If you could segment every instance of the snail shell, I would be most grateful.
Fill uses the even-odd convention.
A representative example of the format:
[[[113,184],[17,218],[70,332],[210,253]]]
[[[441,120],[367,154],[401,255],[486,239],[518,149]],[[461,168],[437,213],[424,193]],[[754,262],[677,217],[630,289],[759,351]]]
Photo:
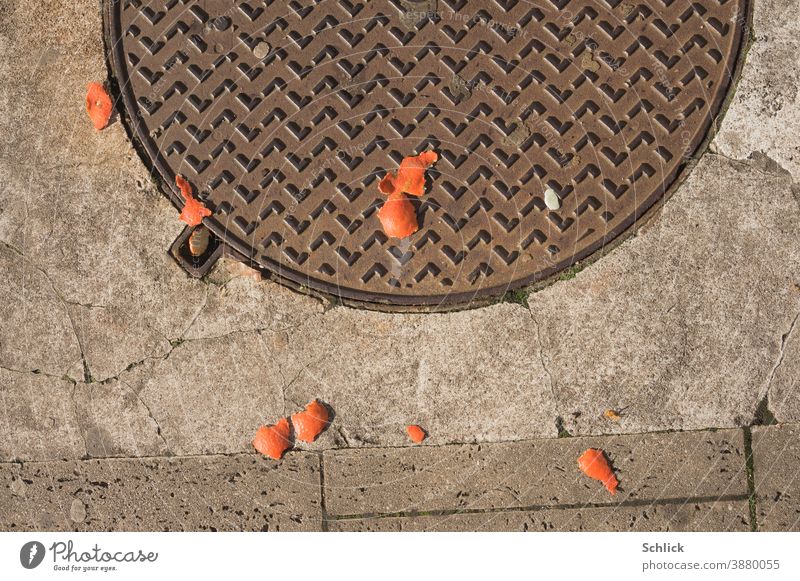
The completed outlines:
[[[188,245],[190,253],[193,257],[198,257],[204,254],[208,248],[210,240],[210,231],[205,227],[201,225],[193,230],[188,240]]]

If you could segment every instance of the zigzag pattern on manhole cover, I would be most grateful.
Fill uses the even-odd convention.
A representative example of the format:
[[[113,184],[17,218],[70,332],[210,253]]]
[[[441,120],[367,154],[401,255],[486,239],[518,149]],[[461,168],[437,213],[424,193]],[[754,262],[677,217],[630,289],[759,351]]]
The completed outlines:
[[[136,135],[167,184],[173,184],[176,172],[187,177],[214,213],[206,223],[225,244],[288,282],[356,301],[402,305],[462,304],[542,280],[596,251],[634,224],[665,192],[706,135],[730,85],[746,23],[745,0],[666,0],[581,2],[566,0],[371,0],[364,2],[341,0],[171,0],[165,1],[125,0],[106,3],[106,31],[112,66]],[[428,173],[427,193],[417,203],[420,231],[403,241],[384,235],[376,214],[383,201],[376,182],[405,157],[428,149],[438,151],[441,160]],[[558,194],[558,204],[545,205],[546,188]]]

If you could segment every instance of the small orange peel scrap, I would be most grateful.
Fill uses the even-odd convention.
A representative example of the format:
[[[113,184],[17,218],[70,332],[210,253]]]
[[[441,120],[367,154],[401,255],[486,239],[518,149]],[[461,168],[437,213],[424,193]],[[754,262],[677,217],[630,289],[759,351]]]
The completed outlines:
[[[413,205],[403,193],[392,193],[379,211],[378,216],[384,230],[388,236],[401,239],[411,235],[418,230],[418,223],[415,210]]]
[[[291,429],[287,418],[281,418],[275,425],[267,426],[261,426],[258,430],[252,443],[255,449],[259,452],[273,459],[277,460],[281,459],[286,450],[291,447],[290,437]]]
[[[403,193],[419,197],[424,194],[425,178],[425,170],[439,159],[436,152],[432,151],[427,151],[417,156],[409,156],[403,159],[396,174],[389,173],[383,178],[379,184],[380,191],[385,194],[399,193]]]
[[[192,192],[192,188],[188,181],[180,175],[176,175],[176,184],[179,188],[184,199],[185,203],[179,218],[187,224],[193,227],[199,225],[204,217],[211,216],[212,212],[193,196]]]
[[[418,425],[409,425],[406,429],[409,436],[413,443],[417,444],[422,442],[426,438],[426,434],[424,430]]]
[[[612,495],[616,494],[616,491],[619,483],[603,450],[592,448],[588,448],[578,459],[578,464],[580,468],[585,474],[591,478],[601,481]]]
[[[93,82],[88,84],[86,99],[86,106],[87,112],[96,130],[102,130],[107,126],[111,116],[113,107],[111,98],[102,83]]]
[[[328,409],[321,403],[317,399],[306,405],[305,410],[297,413],[291,416],[291,420],[294,427],[297,438],[302,441],[310,443],[314,441],[320,433],[324,430],[328,423],[329,419]]]

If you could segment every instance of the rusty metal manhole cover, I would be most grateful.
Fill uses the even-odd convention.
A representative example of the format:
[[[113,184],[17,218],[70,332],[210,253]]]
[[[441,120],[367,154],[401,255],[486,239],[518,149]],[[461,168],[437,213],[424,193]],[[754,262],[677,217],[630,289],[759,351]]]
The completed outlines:
[[[106,1],[105,18],[110,61],[135,137],[167,184],[174,204],[183,204],[173,185],[176,172],[185,176],[214,213],[205,223],[225,247],[291,285],[370,304],[413,305],[463,304],[543,280],[593,253],[633,225],[662,196],[706,136],[731,84],[747,18],[745,0],[664,0],[589,2],[562,0],[366,0],[232,1],[228,0]],[[384,199],[376,185],[386,171],[395,169],[403,157],[428,149],[438,151],[441,160],[428,173],[427,194],[417,202],[420,231],[405,240],[388,239],[376,216]]]

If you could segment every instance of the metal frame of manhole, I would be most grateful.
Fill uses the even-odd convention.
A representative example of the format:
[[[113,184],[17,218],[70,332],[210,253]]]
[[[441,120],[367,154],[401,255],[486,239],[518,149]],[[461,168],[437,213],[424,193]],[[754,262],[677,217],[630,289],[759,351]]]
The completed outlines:
[[[178,209],[183,203],[174,184],[176,173],[186,177],[214,214],[203,222],[213,235],[208,249],[196,257],[188,251],[189,229],[174,242],[171,253],[191,275],[204,276],[219,256],[228,253],[293,288],[371,309],[438,310],[486,304],[512,290],[541,286],[574,265],[598,255],[636,229],[671,192],[689,163],[707,146],[716,119],[732,95],[743,60],[751,15],[748,0],[597,0],[289,0],[104,0],[104,33],[113,89],[124,104],[122,118],[145,163],[164,181],[166,194]],[[405,157],[433,148],[441,159],[427,174],[426,194],[415,202],[420,230],[404,241],[386,237],[376,216],[383,200],[376,183]]]

